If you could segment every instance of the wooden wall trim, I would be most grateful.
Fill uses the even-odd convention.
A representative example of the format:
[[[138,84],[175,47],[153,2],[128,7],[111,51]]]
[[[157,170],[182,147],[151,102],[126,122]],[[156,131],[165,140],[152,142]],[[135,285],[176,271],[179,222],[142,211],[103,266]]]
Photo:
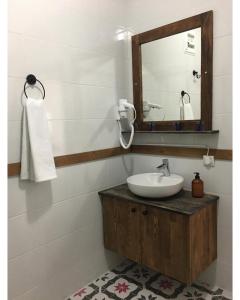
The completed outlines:
[[[132,145],[131,149],[131,153],[148,154],[157,155],[174,156],[181,157],[196,158],[200,158],[207,153],[207,149],[205,148],[196,148],[168,146],[152,145]],[[230,149],[215,149],[211,148],[213,149],[209,149],[209,155],[214,155],[215,159],[222,160],[227,160],[231,161],[232,159],[232,150]]]
[[[80,163],[97,160],[103,159],[111,157],[130,153],[130,148],[129,150],[125,150],[120,147],[115,147],[117,148],[113,148],[98,150],[92,151],[79,153],[67,155],[57,156],[54,158],[56,167],[61,167]],[[20,174],[21,165],[20,162],[16,162],[18,163],[14,163],[8,164],[8,176],[16,176]]]
[[[131,149],[125,150],[120,147],[98,150],[86,152],[67,155],[58,156],[54,158],[56,167],[61,167],[91,161],[98,160],[120,155],[131,153],[148,154],[156,155],[175,156],[179,157],[200,158],[206,153],[206,149],[204,148],[175,147],[170,146],[150,145],[132,145]],[[210,149],[209,155],[214,155],[215,159],[232,161],[232,150],[228,149]],[[8,164],[8,176],[18,176],[20,173],[21,166],[20,162]]]

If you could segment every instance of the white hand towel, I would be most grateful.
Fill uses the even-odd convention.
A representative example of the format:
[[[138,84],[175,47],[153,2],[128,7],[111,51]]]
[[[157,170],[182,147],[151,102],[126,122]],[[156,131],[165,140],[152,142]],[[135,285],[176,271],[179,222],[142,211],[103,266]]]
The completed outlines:
[[[23,112],[22,141],[21,164],[21,173],[20,178],[23,180],[31,180],[37,182],[39,182],[53,179],[57,177],[56,171],[49,134],[47,117],[45,109],[44,110],[43,100],[38,100],[27,98],[25,103]]]
[[[184,104],[184,120],[194,120],[194,116],[192,107],[191,103],[186,103],[188,104]]]

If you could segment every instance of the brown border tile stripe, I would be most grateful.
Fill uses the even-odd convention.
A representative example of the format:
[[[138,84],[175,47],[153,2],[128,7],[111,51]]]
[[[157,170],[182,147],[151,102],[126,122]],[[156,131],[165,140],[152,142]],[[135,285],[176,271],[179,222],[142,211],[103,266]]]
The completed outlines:
[[[61,167],[75,164],[107,158],[124,154],[133,153],[146,154],[159,155],[174,156],[187,157],[200,158],[206,153],[206,149],[202,148],[173,147],[159,146],[155,145],[151,146],[147,145],[133,145],[130,150],[125,150],[119,147],[86,152],[74,154],[60,156],[54,157],[55,161],[56,167]],[[226,149],[210,149],[209,154],[215,156],[215,159],[224,160],[232,160],[232,150]],[[20,174],[21,163],[14,163],[8,164],[8,176],[16,176]]]
[[[203,155],[207,152],[206,148],[196,148],[182,147],[178,147],[154,145],[134,145],[130,148],[132,153],[147,154],[157,155],[176,156],[194,158],[202,158]],[[232,150],[230,149],[210,149],[209,151],[209,155],[214,155],[215,159],[222,160],[232,160]]]
[[[124,154],[128,154],[131,150],[125,150],[119,147],[115,147],[117,148],[112,148],[99,150],[80,153],[72,154],[68,155],[58,156],[54,158],[56,167],[61,167],[75,164],[107,158]],[[21,165],[18,161],[18,163],[14,163],[8,164],[8,176],[16,176],[20,174]]]

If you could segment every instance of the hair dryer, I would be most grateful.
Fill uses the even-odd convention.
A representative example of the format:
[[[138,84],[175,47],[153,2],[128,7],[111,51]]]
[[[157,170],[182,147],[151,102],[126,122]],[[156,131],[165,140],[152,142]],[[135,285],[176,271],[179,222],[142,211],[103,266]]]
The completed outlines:
[[[117,120],[119,127],[120,142],[121,146],[125,149],[127,149],[131,146],[134,134],[134,127],[133,125],[136,118],[136,111],[133,104],[130,103],[126,100],[128,99],[120,99],[119,102],[118,110],[117,115]],[[129,125],[131,129],[131,132],[129,140],[127,144],[125,144],[124,139],[122,135],[122,132],[121,119],[126,119],[127,117],[129,124]],[[128,111],[129,111],[132,110],[134,115],[132,120],[129,120],[128,117]]]

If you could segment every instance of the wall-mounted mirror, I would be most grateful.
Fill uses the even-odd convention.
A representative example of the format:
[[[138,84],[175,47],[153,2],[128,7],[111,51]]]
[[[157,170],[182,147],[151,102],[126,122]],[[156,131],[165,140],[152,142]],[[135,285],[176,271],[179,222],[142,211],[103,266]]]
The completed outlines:
[[[212,73],[213,13],[211,11],[192,17],[139,34],[132,37],[133,71],[133,81],[134,103],[137,110],[137,116],[136,129],[140,131],[157,130],[155,131],[192,130],[212,130]]]

